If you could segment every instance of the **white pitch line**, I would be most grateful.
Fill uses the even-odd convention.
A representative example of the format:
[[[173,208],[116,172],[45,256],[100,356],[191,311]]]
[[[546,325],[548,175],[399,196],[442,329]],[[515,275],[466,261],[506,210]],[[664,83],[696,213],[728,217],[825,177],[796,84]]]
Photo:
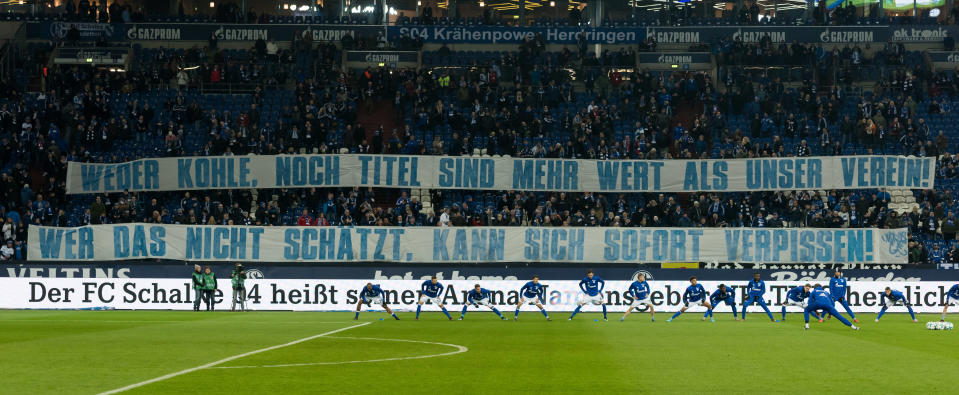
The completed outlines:
[[[221,321],[213,320],[91,320],[69,320],[47,319],[14,319],[12,320],[0,320],[0,323],[7,322],[29,322],[33,321],[40,322],[78,322],[101,323],[194,323],[209,323],[222,324],[226,323],[237,324],[329,324],[341,324],[352,323],[355,321],[259,321],[225,320]]]
[[[343,339],[366,340],[403,342],[439,345],[456,348],[456,351],[438,354],[404,357],[399,357],[379,359],[330,362],[323,362],[301,363],[254,366],[222,366],[212,367],[215,369],[231,369],[254,368],[270,368],[293,367],[346,364],[367,363],[406,360],[422,359],[453,355],[469,351],[467,347],[459,345],[435,342],[400,339],[370,338],[360,337],[338,337],[327,337],[333,339]]]
[[[366,322],[359,324],[334,330],[311,336],[289,342],[260,349],[232,356],[216,361],[199,366],[183,370],[158,377],[105,392],[100,393],[99,395],[106,395],[120,393],[146,385],[153,383],[162,381],[182,375],[209,368],[241,358],[260,353],[290,346],[340,332],[370,324],[372,322]]]

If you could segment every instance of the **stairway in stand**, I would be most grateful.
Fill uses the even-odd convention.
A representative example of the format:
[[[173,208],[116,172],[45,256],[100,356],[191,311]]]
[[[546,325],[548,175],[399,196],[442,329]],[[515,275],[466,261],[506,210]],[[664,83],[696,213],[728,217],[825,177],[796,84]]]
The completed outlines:
[[[365,102],[361,101],[357,103],[357,122],[364,127],[368,141],[372,141],[373,132],[382,125],[384,132],[383,139],[384,143],[388,142],[392,135],[392,131],[395,127],[398,131],[403,125],[395,119],[394,106],[391,99],[373,101],[372,106],[368,106]]]
[[[376,129],[382,126],[383,130],[383,143],[387,144],[392,137],[392,132],[395,128],[399,132],[403,126],[402,122],[395,119],[394,105],[391,99],[374,101],[370,107],[363,101],[357,102],[357,122],[362,125],[366,133],[366,137],[368,142],[372,143],[372,138]],[[385,208],[392,208],[400,194],[401,190],[389,188],[379,188],[375,190],[375,198],[378,206]],[[428,191],[424,190],[423,191],[428,197]]]

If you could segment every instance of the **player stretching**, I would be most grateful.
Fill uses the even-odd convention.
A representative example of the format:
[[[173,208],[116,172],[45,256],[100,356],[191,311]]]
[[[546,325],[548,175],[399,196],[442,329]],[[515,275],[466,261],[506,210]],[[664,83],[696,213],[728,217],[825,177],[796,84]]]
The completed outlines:
[[[551,320],[547,312],[543,306],[545,303],[545,289],[543,285],[539,283],[539,276],[533,276],[532,280],[526,283],[520,290],[520,299],[516,306],[516,309],[514,315],[514,321],[518,320],[518,315],[523,304],[528,303],[534,303],[540,309],[542,314],[546,317],[547,321],[551,321]]]
[[[580,312],[581,308],[587,303],[591,303],[595,305],[602,305],[604,321],[607,321],[607,307],[603,300],[602,292],[604,288],[605,284],[603,279],[595,275],[592,270],[588,270],[587,275],[584,279],[580,281],[579,286],[583,293],[578,302],[578,306],[571,315],[568,320],[572,320],[575,315]]]
[[[624,321],[627,316],[635,309],[639,311],[639,305],[646,305],[651,315],[651,321],[655,322],[655,312],[652,304],[649,299],[650,289],[644,275],[645,274],[637,274],[637,281],[632,282],[626,294],[631,296],[633,300],[625,314],[621,317],[620,322]]]
[[[826,313],[833,315],[844,324],[855,330],[859,330],[859,328],[854,325],[844,317],[835,309],[833,297],[828,292],[823,289],[821,284],[816,284],[814,288],[810,293],[809,302],[804,309],[805,329],[809,330],[809,318],[811,311],[813,314],[817,310],[822,310]]]
[[[687,287],[683,295],[684,306],[666,321],[670,322],[684,312],[690,307],[696,305],[701,305],[707,307],[707,316],[708,314],[708,310],[713,308],[707,300],[707,294],[702,285],[697,283],[697,279],[695,276],[690,278],[691,285]],[[705,322],[706,315],[701,319]],[[716,321],[711,318],[712,323]]]
[[[711,319],[713,316],[713,310],[722,302],[731,307],[735,322],[740,320],[737,315],[737,310],[735,302],[735,296],[732,290],[726,288],[725,284],[720,284],[717,289],[710,297],[710,302],[713,307],[706,312]]]
[[[747,308],[755,301],[767,314],[771,321],[776,322],[764,299],[764,295],[766,291],[766,286],[759,273],[754,273],[754,279],[749,282],[747,286],[748,292],[742,310],[742,320],[745,321]]]
[[[886,287],[884,292],[881,296],[881,303],[882,307],[875,321],[878,322],[885,313],[889,307],[901,304],[906,306],[910,315],[911,315],[913,322],[918,322],[915,314],[905,296],[902,292]]]
[[[421,296],[417,306],[416,315],[415,319],[417,320],[420,315],[422,306],[424,304],[428,301],[431,301],[442,309],[442,312],[447,316],[450,321],[452,318],[442,302],[441,295],[444,288],[438,281],[436,276],[432,276],[430,280],[424,281],[421,287]]]
[[[481,288],[479,284],[475,284],[474,289],[467,294],[467,304],[464,305],[460,316],[457,320],[463,320],[467,311],[468,306],[472,305],[477,308],[482,305],[489,308],[498,316],[503,320],[506,320],[499,310],[494,307],[491,302],[491,292],[485,288]]]
[[[806,300],[810,297],[811,285],[806,283],[805,285],[792,288],[787,292],[785,301],[782,305],[782,321],[786,321],[787,306],[796,306],[802,308],[804,311],[808,304]],[[817,319],[821,319],[817,312],[812,312]]]
[[[371,283],[367,283],[365,287],[361,288],[360,292],[360,299],[357,305],[354,320],[357,320],[363,304],[366,304],[367,306],[376,305],[382,306],[388,314],[391,314],[394,319],[399,320],[397,316],[387,305],[385,301],[385,292],[381,289],[379,285],[374,285]]]
[[[835,272],[834,277],[830,279],[829,287],[830,293],[833,297],[845,310],[849,314],[853,321],[857,323],[860,322],[856,318],[847,301],[846,298],[848,286],[847,285],[847,280],[842,275],[838,268]]]
[[[959,306],[959,283],[952,286],[947,293],[946,300],[940,322],[944,322],[945,320],[948,307],[953,304]]]

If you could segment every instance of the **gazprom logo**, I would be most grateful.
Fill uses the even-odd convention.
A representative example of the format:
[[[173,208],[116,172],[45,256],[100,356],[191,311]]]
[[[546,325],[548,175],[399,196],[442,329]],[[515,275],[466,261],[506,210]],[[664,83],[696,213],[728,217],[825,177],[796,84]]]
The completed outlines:
[[[841,43],[864,42],[874,42],[874,35],[873,31],[857,30],[850,30],[832,31],[827,28],[820,35],[820,41],[824,43]]]

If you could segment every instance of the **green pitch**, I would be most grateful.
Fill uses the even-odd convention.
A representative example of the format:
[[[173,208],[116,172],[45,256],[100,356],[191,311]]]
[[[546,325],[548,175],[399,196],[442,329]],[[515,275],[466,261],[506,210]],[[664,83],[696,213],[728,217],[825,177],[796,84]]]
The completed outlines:
[[[728,312],[716,313],[717,323],[700,322],[701,313],[689,313],[668,324],[662,312],[652,324],[647,314],[633,313],[626,322],[618,322],[619,313],[610,314],[610,322],[594,321],[602,315],[583,313],[568,323],[566,313],[554,313],[549,323],[536,311],[524,310],[518,322],[502,321],[487,311],[471,310],[464,321],[448,321],[440,313],[426,313],[416,322],[411,313],[400,313],[401,321],[393,321],[384,313],[364,313],[354,322],[350,313],[265,312],[233,313],[122,311],[0,311],[0,393],[19,394],[55,393],[93,394],[114,390],[187,370],[187,372],[130,389],[127,393],[212,394],[271,393],[420,393],[438,389],[445,393],[572,392],[593,391],[622,393],[651,392],[808,392],[811,384],[825,392],[854,393],[944,393],[956,391],[954,378],[959,366],[959,331],[927,331],[923,323],[940,318],[932,314],[920,315],[920,323],[912,323],[906,314],[889,314],[879,324],[873,322],[874,315],[861,315],[863,330],[856,332],[833,320],[803,331],[801,314],[790,314],[786,323],[771,323],[755,312],[747,323],[734,322]],[[300,340],[294,344],[244,356],[250,352]],[[215,366],[203,365],[238,356]]]

